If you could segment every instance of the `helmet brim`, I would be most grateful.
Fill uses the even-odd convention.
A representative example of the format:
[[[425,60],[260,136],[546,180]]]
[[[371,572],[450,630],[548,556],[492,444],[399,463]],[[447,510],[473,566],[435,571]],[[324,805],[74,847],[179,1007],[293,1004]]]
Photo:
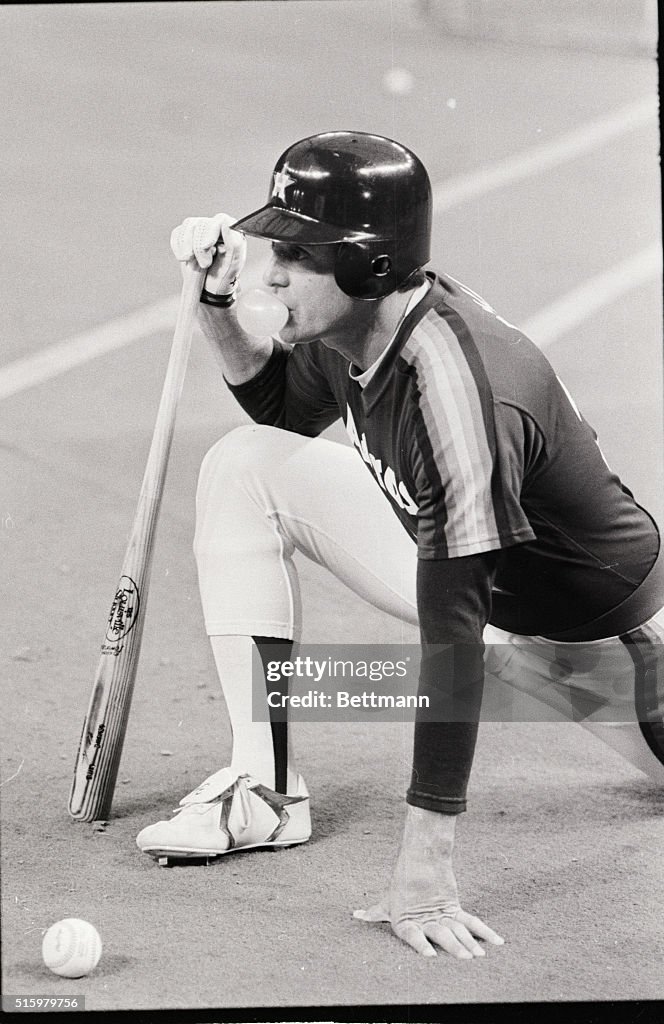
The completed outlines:
[[[252,236],[262,237],[276,241],[298,241],[304,244],[329,244],[347,241],[375,238],[371,233],[349,230],[344,228],[322,223],[306,216],[286,209],[267,204],[267,205],[239,220],[232,225],[232,229],[240,231]]]

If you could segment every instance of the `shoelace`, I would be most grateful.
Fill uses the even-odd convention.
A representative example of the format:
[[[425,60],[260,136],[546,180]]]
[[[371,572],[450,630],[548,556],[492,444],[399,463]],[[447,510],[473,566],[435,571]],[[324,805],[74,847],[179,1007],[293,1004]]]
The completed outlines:
[[[194,803],[186,804],[175,809],[173,813],[180,813],[186,810],[202,814],[207,812],[214,803],[221,803],[230,797],[233,802],[237,794],[239,798],[240,812],[239,832],[249,829],[251,812],[248,786],[243,778],[238,778],[226,792],[205,803]]]

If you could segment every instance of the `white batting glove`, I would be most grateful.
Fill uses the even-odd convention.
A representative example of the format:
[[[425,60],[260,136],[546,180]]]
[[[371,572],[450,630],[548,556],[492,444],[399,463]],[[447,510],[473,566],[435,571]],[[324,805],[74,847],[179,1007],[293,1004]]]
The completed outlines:
[[[205,292],[220,296],[232,296],[246,258],[246,241],[244,235],[229,228],[238,218],[222,213],[210,218],[200,217],[188,217],[172,231],[170,242],[172,251],[177,260],[184,263],[195,259],[201,268],[208,269],[205,285]]]

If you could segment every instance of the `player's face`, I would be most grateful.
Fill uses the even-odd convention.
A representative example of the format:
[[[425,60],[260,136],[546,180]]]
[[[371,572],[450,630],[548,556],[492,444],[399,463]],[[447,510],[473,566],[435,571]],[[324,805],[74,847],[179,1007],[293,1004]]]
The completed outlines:
[[[280,332],[280,336],[286,343],[302,343],[320,339],[334,347],[335,338],[344,339],[345,345],[362,330],[362,307],[367,305],[349,297],[339,289],[334,277],[334,264],[337,245],[313,245],[307,246],[291,243],[273,242],[270,261],[264,275],[264,282],[288,308],[290,314],[286,325]]]

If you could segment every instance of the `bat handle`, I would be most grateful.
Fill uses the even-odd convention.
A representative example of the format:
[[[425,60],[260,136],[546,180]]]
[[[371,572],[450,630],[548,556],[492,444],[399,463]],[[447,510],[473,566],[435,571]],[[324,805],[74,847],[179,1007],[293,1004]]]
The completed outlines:
[[[200,299],[208,269],[201,268],[194,258],[183,265],[183,283],[177,320],[175,330],[174,341],[180,334],[191,334],[195,320]]]
[[[161,494],[175,421],[176,410],[182,390],[200,298],[207,272],[194,259],[183,264],[183,282],[171,350],[160,401],[142,491],[148,489],[157,495]],[[154,478],[156,474],[158,483]]]

